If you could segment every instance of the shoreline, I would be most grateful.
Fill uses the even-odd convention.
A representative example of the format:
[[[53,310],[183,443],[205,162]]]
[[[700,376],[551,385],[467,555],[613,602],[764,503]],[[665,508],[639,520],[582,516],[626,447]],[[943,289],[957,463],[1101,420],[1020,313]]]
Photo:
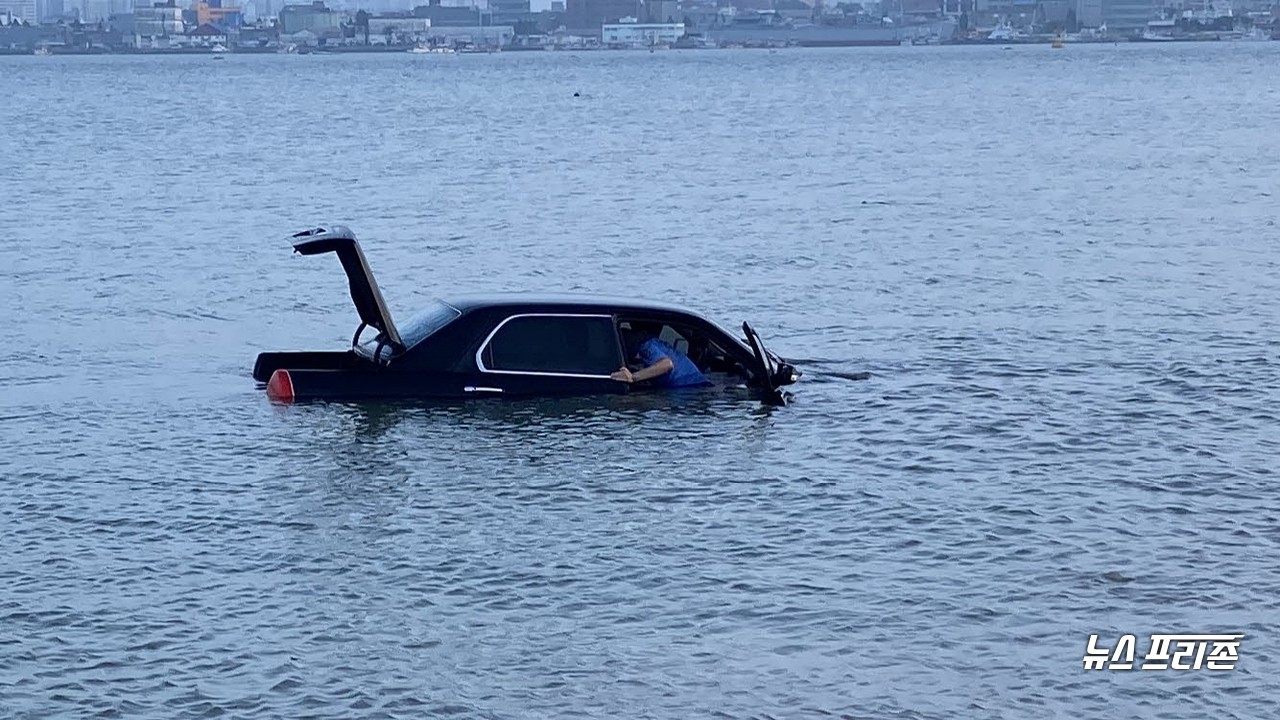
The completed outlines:
[[[34,49],[0,48],[0,56],[109,55],[154,56],[296,55],[393,54],[496,54],[512,52],[631,52],[683,50],[707,51],[740,49],[759,50],[824,49],[860,47],[934,47],[953,46],[976,47],[1003,47],[1053,44],[1053,38],[991,41],[984,39],[962,39],[923,43],[905,42],[857,42],[833,44],[734,44],[722,46],[662,46],[656,47],[506,46],[499,48],[475,48],[422,53],[413,53],[414,45],[392,46],[343,46],[288,49],[276,47],[231,47],[219,52],[207,47],[155,49],[47,46],[48,52],[39,52]],[[1068,41],[1064,45],[1095,45],[1193,43],[1253,43],[1280,41],[1277,37],[1267,41],[1234,40],[1217,37],[1154,39],[1122,37],[1118,38]]]

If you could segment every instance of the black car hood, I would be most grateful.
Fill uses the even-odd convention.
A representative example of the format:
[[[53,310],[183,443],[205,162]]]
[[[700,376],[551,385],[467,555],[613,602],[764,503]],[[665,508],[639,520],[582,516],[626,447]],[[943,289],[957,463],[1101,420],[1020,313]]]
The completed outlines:
[[[334,226],[327,229],[318,228],[301,232],[292,236],[294,250],[302,255],[315,255],[333,252],[337,254],[348,278],[351,297],[363,324],[376,328],[381,333],[387,344],[398,350],[404,349],[402,340],[392,321],[391,316],[365,257],[353,233],[344,226]]]

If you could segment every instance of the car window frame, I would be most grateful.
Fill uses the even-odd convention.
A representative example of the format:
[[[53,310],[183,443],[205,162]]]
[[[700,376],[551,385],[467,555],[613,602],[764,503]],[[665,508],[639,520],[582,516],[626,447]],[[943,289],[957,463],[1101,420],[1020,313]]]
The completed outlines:
[[[708,346],[707,351],[711,352],[714,347],[714,353],[744,367],[743,372],[735,372],[731,374],[745,377],[750,372],[744,364],[749,357],[741,355],[743,348],[733,345],[734,336],[719,325],[704,318],[671,317],[647,314],[642,312],[631,311],[616,313],[615,327],[621,335],[620,324],[628,322],[638,322],[667,327],[689,343],[689,350],[693,349],[693,340],[696,339]],[[681,351],[687,357],[693,359],[689,352]],[[629,365],[632,359],[628,357],[627,361]],[[705,359],[706,353],[700,358]],[[752,352],[747,348],[746,353]]]
[[[490,345],[494,337],[510,322],[517,319],[533,317],[546,317],[603,319],[609,322],[613,335],[615,357],[619,359],[620,366],[626,361],[622,359],[623,351],[614,315],[606,313],[525,312],[508,315],[493,328],[479,345],[474,357],[477,370],[483,374],[533,376],[589,379],[594,380],[612,380],[611,374],[594,374],[523,370],[508,370],[487,368],[483,356],[485,351]]]

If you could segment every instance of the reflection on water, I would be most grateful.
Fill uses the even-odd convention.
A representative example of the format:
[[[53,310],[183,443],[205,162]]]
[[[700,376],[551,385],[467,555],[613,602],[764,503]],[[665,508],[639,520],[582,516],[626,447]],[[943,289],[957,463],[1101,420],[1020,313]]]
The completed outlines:
[[[452,399],[415,399],[368,401],[343,401],[309,400],[273,404],[279,417],[286,418],[291,413],[315,413],[327,420],[337,419],[350,428],[353,441],[377,440],[406,422],[429,425],[439,423],[481,432],[508,432],[514,435],[549,433],[572,428],[592,429],[604,425],[639,427],[656,418],[679,425],[687,419],[715,418],[729,413],[771,417],[777,407],[760,402],[759,393],[742,386],[730,386],[679,390],[634,392],[629,394],[574,397],[547,397]]]

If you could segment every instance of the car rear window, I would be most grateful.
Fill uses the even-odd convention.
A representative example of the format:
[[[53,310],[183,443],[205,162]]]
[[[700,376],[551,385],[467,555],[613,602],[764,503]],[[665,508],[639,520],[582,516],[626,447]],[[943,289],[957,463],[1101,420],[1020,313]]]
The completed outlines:
[[[405,324],[397,326],[406,348],[412,348],[420,342],[436,332],[461,314],[458,310],[441,301],[434,301],[425,308],[410,318]]]

